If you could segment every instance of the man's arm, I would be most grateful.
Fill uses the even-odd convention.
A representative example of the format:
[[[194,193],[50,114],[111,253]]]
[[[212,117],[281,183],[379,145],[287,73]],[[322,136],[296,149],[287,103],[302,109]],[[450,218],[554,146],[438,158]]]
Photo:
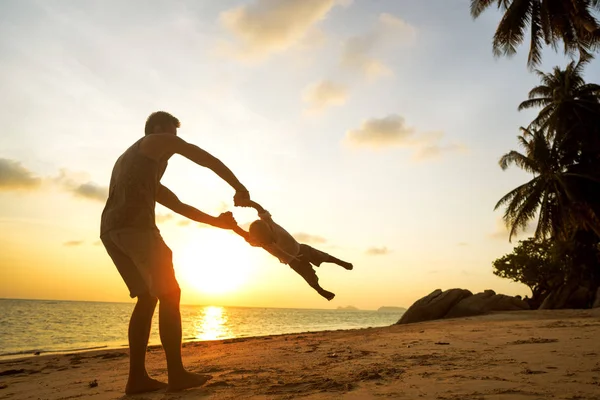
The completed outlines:
[[[163,134],[153,134],[146,137],[142,143],[142,152],[149,157],[158,161],[168,159],[175,154],[179,154],[199,165],[210,169],[237,191],[234,197],[234,205],[245,206],[250,199],[248,191],[227,166],[214,156],[195,145],[189,143],[175,135]]]
[[[159,187],[157,194],[156,201],[166,207],[179,214],[197,222],[203,223],[224,229],[233,229],[238,226],[230,213],[223,213],[218,217],[214,217],[199,210],[180,201],[176,195],[162,184]]]

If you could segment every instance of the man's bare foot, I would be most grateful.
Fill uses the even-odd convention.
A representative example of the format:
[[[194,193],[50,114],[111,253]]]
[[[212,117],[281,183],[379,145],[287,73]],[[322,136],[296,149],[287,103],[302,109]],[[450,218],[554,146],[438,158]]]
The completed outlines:
[[[169,378],[168,392],[176,392],[195,387],[198,387],[203,385],[213,377],[210,375],[204,375],[185,371],[174,378]]]
[[[128,395],[138,394],[143,393],[152,392],[167,388],[167,384],[151,378],[148,376],[139,380],[135,380],[129,379],[126,385],[125,392]]]

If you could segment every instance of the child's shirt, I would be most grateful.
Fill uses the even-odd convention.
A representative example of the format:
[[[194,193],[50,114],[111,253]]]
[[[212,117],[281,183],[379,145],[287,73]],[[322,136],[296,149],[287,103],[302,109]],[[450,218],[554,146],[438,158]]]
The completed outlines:
[[[300,251],[300,245],[293,237],[293,236],[280,226],[273,221],[269,212],[265,210],[265,213],[257,213],[260,219],[269,225],[275,237],[275,241],[274,245],[267,245],[263,248],[279,259],[281,263],[288,264],[297,256]]]

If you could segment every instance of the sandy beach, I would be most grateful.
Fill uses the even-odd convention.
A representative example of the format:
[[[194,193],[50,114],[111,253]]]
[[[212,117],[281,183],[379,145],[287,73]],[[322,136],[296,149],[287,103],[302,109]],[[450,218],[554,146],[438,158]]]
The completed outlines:
[[[127,349],[105,350],[56,355],[44,355],[0,362],[0,399],[119,399],[123,398],[152,399],[369,399],[384,398],[409,399],[600,399],[600,309],[583,310],[524,311],[386,327],[283,335],[184,344],[184,362],[192,371],[214,375],[204,387],[177,393],[158,392],[133,396],[124,396],[128,364]],[[166,380],[166,367],[162,347],[153,347],[148,350],[149,373],[159,379]]]

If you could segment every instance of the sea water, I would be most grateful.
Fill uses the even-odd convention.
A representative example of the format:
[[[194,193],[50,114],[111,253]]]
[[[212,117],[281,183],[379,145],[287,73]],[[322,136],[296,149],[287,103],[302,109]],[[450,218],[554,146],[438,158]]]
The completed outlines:
[[[116,303],[69,301],[6,299],[0,299],[0,358],[16,358],[36,353],[65,352],[89,349],[127,347],[127,333],[129,318],[134,307],[134,303]],[[183,341],[214,340],[291,333],[387,326],[392,325],[400,319],[403,311],[374,311],[233,307],[181,305]],[[149,344],[159,344],[158,319],[155,315]]]

